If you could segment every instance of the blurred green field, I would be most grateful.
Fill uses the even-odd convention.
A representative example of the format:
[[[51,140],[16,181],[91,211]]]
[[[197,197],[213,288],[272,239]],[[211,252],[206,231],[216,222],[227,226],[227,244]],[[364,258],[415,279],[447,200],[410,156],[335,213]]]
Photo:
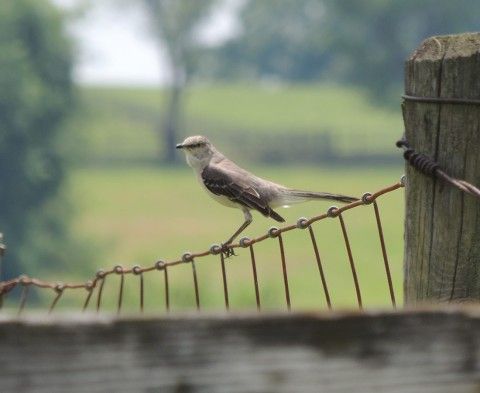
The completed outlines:
[[[75,125],[82,150],[66,189],[75,211],[72,233],[75,238],[85,239],[87,258],[82,266],[65,265],[64,271],[49,279],[70,281],[90,279],[99,268],[110,268],[118,264],[150,266],[158,259],[176,260],[186,251],[196,252],[208,249],[212,243],[222,243],[244,220],[241,212],[218,205],[203,192],[186,164],[175,169],[135,163],[137,157],[151,163],[157,161],[159,145],[156,134],[165,98],[161,92],[153,89],[101,88],[82,88],[80,92],[81,112]],[[249,158],[234,154],[237,149],[232,137],[241,133],[321,133],[328,129],[346,150],[363,149],[395,154],[393,144],[401,125],[399,112],[392,112],[370,106],[358,90],[328,85],[273,87],[235,85],[227,86],[193,86],[186,98],[186,134],[217,130],[223,138],[222,151],[261,176],[298,188],[358,195],[395,183],[402,173],[401,159],[397,166],[348,167],[283,165],[277,167],[247,164]],[[366,306],[389,305],[389,299],[379,242],[371,206],[354,209],[345,214]],[[325,301],[308,231],[297,230],[284,235],[293,309],[326,308]],[[334,307],[355,306],[354,287],[338,220],[325,220],[314,225]],[[256,246],[261,297],[263,306],[270,309],[283,309],[286,303],[277,240],[269,240]],[[403,241],[403,192],[398,191],[381,199],[380,204],[397,297],[402,299],[401,264]],[[248,250],[238,250],[239,255],[228,260],[227,269],[232,309],[254,308],[255,298]],[[219,257],[206,257],[197,262],[202,307],[224,309]],[[170,271],[171,301],[174,309],[193,308],[194,300],[191,268],[183,264]],[[152,311],[164,310],[163,280],[160,272],[146,274],[146,309]],[[293,224],[301,216],[309,217],[326,212],[329,202],[312,202],[281,210],[280,214]],[[254,237],[264,234],[275,222],[255,213],[254,222],[243,235]],[[126,282],[125,308],[138,308],[138,277],[129,277]],[[108,277],[105,288],[104,307],[114,310],[119,282],[119,277]],[[79,308],[83,299],[67,292],[58,306]],[[100,165],[113,157],[115,165]]]
[[[99,268],[110,268],[117,264],[150,266],[158,259],[175,260],[185,251],[198,252],[226,239],[241,222],[243,217],[240,211],[219,206],[203,192],[189,169],[132,168],[97,169],[77,169],[71,181],[71,193],[78,209],[74,231],[80,237],[89,237],[100,247],[95,261],[87,261],[93,272]],[[270,167],[252,168],[262,176],[299,188],[321,190],[357,195],[395,183],[399,178],[402,170],[377,168],[369,170],[301,167],[274,169]],[[372,210],[371,206],[354,209],[345,215],[366,306],[389,305],[389,300],[379,242]],[[297,230],[284,235],[293,309],[325,308],[325,302],[308,232]],[[355,298],[352,279],[338,221],[330,219],[316,223],[314,227],[332,296],[332,301],[335,307],[355,306]],[[269,309],[280,309],[286,306],[277,240],[268,240],[255,247],[257,259],[262,304]],[[398,191],[381,199],[380,204],[397,297],[401,299],[401,269],[403,221],[403,191]],[[228,260],[227,269],[232,309],[253,308],[255,303],[252,275],[248,250],[240,249],[237,256]],[[223,297],[219,257],[206,257],[197,262],[202,306],[212,309],[223,309]],[[190,265],[181,265],[170,270],[171,301],[174,309],[192,308],[195,304]],[[146,273],[146,309],[152,311],[164,310],[163,281],[160,272]],[[301,216],[309,217],[326,212],[329,202],[311,202],[280,210],[288,223],[293,223]],[[254,222],[245,233],[249,238],[264,234],[275,222],[255,213]],[[105,307],[114,309],[120,279],[109,277],[105,289]],[[127,281],[126,308],[138,307],[138,278],[130,277]],[[67,300],[63,304],[73,304]]]
[[[328,84],[281,86],[264,86],[260,85],[200,85],[191,87],[185,98],[185,135],[204,134],[212,138],[222,148],[228,148],[228,135],[241,133],[246,136],[299,134],[308,135],[329,133],[339,154],[349,155],[361,152],[375,154],[396,154],[394,142],[402,133],[401,110],[388,110],[371,105],[360,90]],[[84,151],[84,159],[90,161],[155,160],[162,147],[156,132],[161,122],[166,95],[157,89],[111,88],[82,88],[79,93],[83,110],[78,133],[88,147]]]

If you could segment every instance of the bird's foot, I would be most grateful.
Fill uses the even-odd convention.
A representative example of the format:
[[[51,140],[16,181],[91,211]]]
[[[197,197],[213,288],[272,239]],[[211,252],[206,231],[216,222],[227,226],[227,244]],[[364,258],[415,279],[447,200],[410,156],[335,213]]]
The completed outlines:
[[[226,259],[232,256],[236,256],[234,249],[229,247],[230,244],[226,243],[222,243],[221,246],[221,251]]]

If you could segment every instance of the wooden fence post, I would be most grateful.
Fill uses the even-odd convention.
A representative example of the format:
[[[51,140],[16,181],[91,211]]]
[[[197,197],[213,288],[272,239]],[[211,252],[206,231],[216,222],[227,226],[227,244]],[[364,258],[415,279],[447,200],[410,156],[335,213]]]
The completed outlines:
[[[405,239],[405,303],[412,304],[427,301],[443,302],[480,300],[480,200],[465,194],[457,189],[424,175],[407,165]],[[471,104],[433,103],[406,101],[404,105],[404,118],[407,141],[418,152],[425,153],[439,163],[442,169],[452,176],[464,179],[478,186],[480,182],[480,106]],[[408,96],[480,99],[480,32],[457,35],[432,37],[423,42],[406,62],[405,77],[405,91]]]

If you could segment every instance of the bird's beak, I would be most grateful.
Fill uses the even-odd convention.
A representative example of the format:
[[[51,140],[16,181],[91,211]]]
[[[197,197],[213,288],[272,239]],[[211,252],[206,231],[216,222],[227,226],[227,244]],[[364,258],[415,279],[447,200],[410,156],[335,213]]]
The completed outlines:
[[[176,145],[176,149],[182,149],[184,147],[183,144],[180,143]]]

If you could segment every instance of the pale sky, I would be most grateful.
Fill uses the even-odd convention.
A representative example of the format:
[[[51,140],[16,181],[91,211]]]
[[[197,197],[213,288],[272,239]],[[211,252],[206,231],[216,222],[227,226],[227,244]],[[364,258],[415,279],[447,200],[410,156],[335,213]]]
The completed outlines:
[[[146,25],[146,17],[140,7],[114,8],[108,2],[94,1],[84,17],[70,23],[70,31],[76,39],[78,47],[78,59],[74,74],[76,81],[83,84],[162,85],[169,82],[169,71],[168,62],[158,46],[148,35]],[[225,6],[218,10],[204,27],[201,32],[202,41],[211,44],[221,41],[235,34],[239,29],[238,22],[235,17],[235,11],[241,4],[243,0],[228,0]],[[76,4],[79,0],[50,0],[54,3],[67,9]]]

